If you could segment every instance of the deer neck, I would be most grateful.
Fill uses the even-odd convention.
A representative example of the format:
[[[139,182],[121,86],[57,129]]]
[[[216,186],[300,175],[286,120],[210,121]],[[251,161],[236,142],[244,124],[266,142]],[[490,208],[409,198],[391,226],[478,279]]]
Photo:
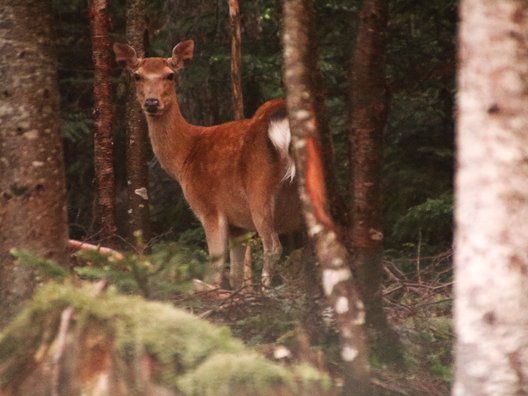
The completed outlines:
[[[186,121],[181,113],[180,108],[175,98],[169,108],[161,116],[147,116],[148,131],[154,153],[163,168],[173,177],[180,181],[184,161],[189,153],[196,127],[190,124]]]

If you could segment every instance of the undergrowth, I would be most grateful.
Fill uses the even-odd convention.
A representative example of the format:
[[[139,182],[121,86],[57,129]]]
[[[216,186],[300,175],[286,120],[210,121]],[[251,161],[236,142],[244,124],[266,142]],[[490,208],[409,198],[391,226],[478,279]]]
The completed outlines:
[[[336,383],[340,381],[340,359],[338,353],[338,336],[331,311],[326,308],[318,287],[303,279],[302,256],[294,252],[280,265],[280,282],[270,291],[261,294],[257,287],[233,292],[215,290],[210,293],[192,293],[191,282],[193,278],[201,277],[207,262],[206,252],[180,242],[153,246],[150,255],[130,253],[118,262],[95,252],[76,253],[77,260],[84,264],[75,267],[72,275],[48,261],[35,258],[24,252],[14,252],[19,259],[41,270],[42,276],[65,280],[72,277],[87,280],[107,279],[120,293],[140,294],[150,299],[166,301],[215,323],[229,326],[235,336],[273,359],[277,345],[286,346],[288,353],[280,360],[286,362],[308,363],[330,373]],[[387,366],[376,360],[371,360],[375,380],[384,389],[380,394],[396,394],[404,388],[409,395],[447,395],[452,378],[452,353],[453,334],[451,317],[452,301],[452,254],[449,250],[441,255],[408,259],[387,259],[384,266],[385,276],[383,295],[389,321],[400,337],[404,348],[404,366],[396,367]],[[309,342],[299,342],[299,331],[309,337]],[[243,360],[230,364],[244,366]],[[215,364],[213,360],[208,369],[214,370]],[[256,249],[257,260],[261,252]]]

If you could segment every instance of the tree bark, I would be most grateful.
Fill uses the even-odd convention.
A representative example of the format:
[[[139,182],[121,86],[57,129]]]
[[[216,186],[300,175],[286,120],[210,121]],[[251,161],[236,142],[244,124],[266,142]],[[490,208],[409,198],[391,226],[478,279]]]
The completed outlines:
[[[101,229],[101,239],[112,239],[117,230],[115,215],[115,180],[113,166],[113,148],[112,125],[114,116],[111,78],[112,58],[111,42],[109,32],[111,21],[108,12],[106,0],[90,0],[90,18],[92,45],[92,56],[94,64],[94,104],[93,113],[95,121],[94,140],[94,159],[96,186],[96,217]]]
[[[229,10],[229,17],[231,32],[231,70],[232,92],[234,119],[244,119],[244,108],[242,86],[242,79],[241,70],[242,66],[241,57],[241,32],[240,21],[239,4],[238,0],[228,0]]]
[[[388,96],[385,79],[385,48],[388,6],[386,0],[363,0],[359,13],[359,20],[352,62],[351,85],[351,97],[350,162],[352,166],[352,179],[350,183],[353,199],[352,220],[349,226],[349,242],[354,254],[354,263],[357,270],[362,297],[365,304],[367,326],[371,329],[370,334],[373,338],[371,345],[377,345],[382,357],[391,358],[392,347],[398,346],[396,334],[390,329],[383,309],[382,293],[383,267],[382,261],[383,253],[383,230],[381,186],[381,177],[383,153],[382,140],[388,112]],[[399,354],[395,350],[394,357]]]
[[[457,128],[458,168],[456,179],[455,287],[456,371],[453,394],[466,396],[525,395],[528,391],[528,260],[526,252],[528,244],[528,114],[526,110],[528,106],[528,3],[515,0],[493,1],[462,0],[460,7],[459,63]]]
[[[13,248],[26,249],[36,255],[66,264],[67,223],[65,182],[63,166],[63,154],[59,128],[59,98],[56,74],[56,62],[51,31],[51,19],[48,3],[37,0],[0,0],[0,79],[2,83],[0,99],[0,210],[0,328],[18,311],[22,301],[31,295],[36,284],[35,274],[29,269],[17,263],[8,252]]]
[[[316,61],[311,50],[314,46],[310,41],[313,18],[313,6],[311,1],[303,0],[286,0],[284,4],[284,78],[287,94],[287,104],[290,122],[302,208],[309,238],[313,243],[320,266],[323,289],[329,303],[334,309],[338,328],[340,333],[341,355],[345,369],[345,394],[369,395],[369,380],[367,354],[363,331],[364,317],[364,308],[357,291],[349,265],[350,260],[346,249],[339,239],[333,222],[330,216],[325,184],[323,162],[318,128],[321,121],[318,117],[317,106],[313,91],[313,79],[311,74],[315,68]]]
[[[318,131],[321,147],[322,158],[324,165],[324,174],[329,202],[329,209],[332,216],[333,220],[340,229],[340,233],[348,225],[349,211],[341,193],[340,184],[337,178],[335,152],[334,144],[328,120],[324,102],[325,102],[324,90],[320,68],[318,62],[314,61],[312,65],[312,72],[310,77],[314,99],[314,104],[317,111],[319,122],[318,127]],[[314,60],[318,58],[317,38],[316,29],[314,28],[308,32],[310,49],[309,50]],[[314,15],[311,19],[315,20]]]
[[[128,216],[128,230],[129,238],[138,246],[142,245],[135,234],[138,230],[145,241],[150,238],[149,209],[149,195],[148,160],[149,151],[148,132],[143,113],[137,100],[134,89],[129,89],[126,104],[127,138],[126,152],[127,168]],[[134,47],[139,57],[144,57],[148,39],[147,18],[145,14],[146,0],[127,0],[127,12],[126,35],[128,43]]]

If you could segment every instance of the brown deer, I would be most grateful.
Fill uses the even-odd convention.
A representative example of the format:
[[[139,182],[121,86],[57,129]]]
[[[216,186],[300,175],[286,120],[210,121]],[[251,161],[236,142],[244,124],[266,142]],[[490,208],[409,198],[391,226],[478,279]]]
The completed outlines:
[[[264,287],[270,287],[273,268],[282,251],[279,234],[296,230],[301,224],[300,203],[297,195],[295,179],[295,169],[289,150],[291,136],[287,119],[284,99],[274,99],[263,104],[251,119],[245,119],[208,127],[192,125],[185,120],[180,110],[175,90],[175,76],[184,66],[184,61],[193,58],[194,42],[190,40],[175,45],[169,58],[154,57],[138,58],[134,49],[126,44],[114,43],[114,50],[117,62],[131,73],[135,82],[136,95],[146,117],[150,139],[154,153],[162,167],[179,182],[187,201],[204,228],[212,265],[206,280],[216,287],[221,285],[226,249],[229,237],[231,268],[229,279],[232,288],[241,287],[243,274],[244,246],[233,241],[247,231],[256,231],[262,240],[265,257],[261,280]]]

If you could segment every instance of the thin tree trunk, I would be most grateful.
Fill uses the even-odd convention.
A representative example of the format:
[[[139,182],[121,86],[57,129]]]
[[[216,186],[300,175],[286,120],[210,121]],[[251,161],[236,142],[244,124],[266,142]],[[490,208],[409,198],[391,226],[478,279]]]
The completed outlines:
[[[135,232],[140,231],[143,240],[147,241],[150,237],[149,208],[148,156],[149,152],[148,133],[143,113],[137,100],[133,89],[129,89],[126,104],[127,138],[126,152],[127,164],[127,173],[129,238],[139,246],[143,245]],[[127,7],[127,14],[126,35],[128,43],[134,47],[139,57],[144,57],[148,37],[147,22],[145,12],[146,0],[128,0]]]
[[[312,83],[315,104],[319,120],[318,129],[320,138],[322,157],[324,165],[324,176],[328,192],[329,208],[331,214],[334,221],[339,228],[347,227],[348,221],[348,209],[339,187],[339,183],[337,179],[334,145],[324,103],[325,99],[323,83],[318,62],[312,62],[311,85]],[[316,29],[312,29],[308,32],[310,49],[313,59],[318,59],[318,53],[316,33]]]
[[[491,1],[463,0],[460,6],[461,23],[460,27],[457,129],[457,146],[455,262],[455,287],[456,367],[454,396],[528,395],[528,257],[526,253],[528,244],[528,84],[528,3],[516,0]]]
[[[94,159],[96,186],[96,216],[101,229],[101,239],[111,239],[117,231],[115,215],[115,180],[113,166],[113,149],[112,126],[114,116],[111,78],[112,56],[109,32],[111,22],[108,13],[107,0],[90,0],[90,13],[92,48],[92,56],[94,64],[94,106],[93,113],[95,121],[94,140]]]
[[[314,246],[320,266],[323,289],[330,305],[334,308],[338,328],[340,333],[341,355],[345,369],[345,394],[369,395],[369,373],[366,348],[363,331],[364,317],[364,308],[356,288],[349,265],[349,258],[346,248],[339,240],[332,220],[329,214],[319,133],[318,129],[320,120],[317,113],[317,104],[314,98],[311,73],[315,70],[315,61],[312,51],[313,45],[310,41],[313,17],[313,6],[310,0],[286,0],[284,4],[284,77],[287,93],[287,102],[293,142],[302,208],[309,236]]]
[[[382,294],[383,266],[383,222],[382,215],[381,178],[383,151],[382,143],[383,133],[387,118],[388,100],[385,79],[385,49],[388,6],[386,0],[363,0],[359,15],[359,21],[352,63],[351,84],[351,100],[350,161],[352,165],[352,179],[350,183],[353,198],[352,219],[349,228],[350,245],[355,255],[354,262],[357,269],[362,296],[365,305],[367,326],[372,330],[370,334],[374,336],[372,345],[376,345],[384,358],[398,358],[399,352],[393,348],[398,346],[396,334],[389,327],[383,308]]]
[[[238,0],[228,0],[229,12],[229,18],[231,34],[231,80],[233,108],[233,114],[235,120],[243,119],[245,114],[244,107],[242,83],[241,37],[240,13]],[[245,252],[243,264],[243,268],[236,268],[237,277],[242,280],[241,285],[251,289],[252,279],[252,259],[251,245],[248,240],[244,242],[237,242],[245,244]],[[230,262],[230,266],[237,265],[237,263]]]
[[[229,16],[231,31],[231,72],[232,90],[233,110],[235,119],[240,119],[244,118],[244,108],[242,88],[242,79],[241,70],[242,66],[241,57],[241,32],[240,23],[239,4],[238,0],[228,0],[229,10]]]
[[[18,311],[22,301],[31,296],[36,283],[35,274],[28,268],[17,263],[9,254],[11,248],[26,249],[36,255],[66,264],[67,223],[65,183],[63,164],[63,154],[59,128],[59,98],[56,74],[56,62],[51,31],[51,17],[48,3],[40,0],[0,0],[0,77],[2,84],[0,99],[0,232],[0,328]]]

